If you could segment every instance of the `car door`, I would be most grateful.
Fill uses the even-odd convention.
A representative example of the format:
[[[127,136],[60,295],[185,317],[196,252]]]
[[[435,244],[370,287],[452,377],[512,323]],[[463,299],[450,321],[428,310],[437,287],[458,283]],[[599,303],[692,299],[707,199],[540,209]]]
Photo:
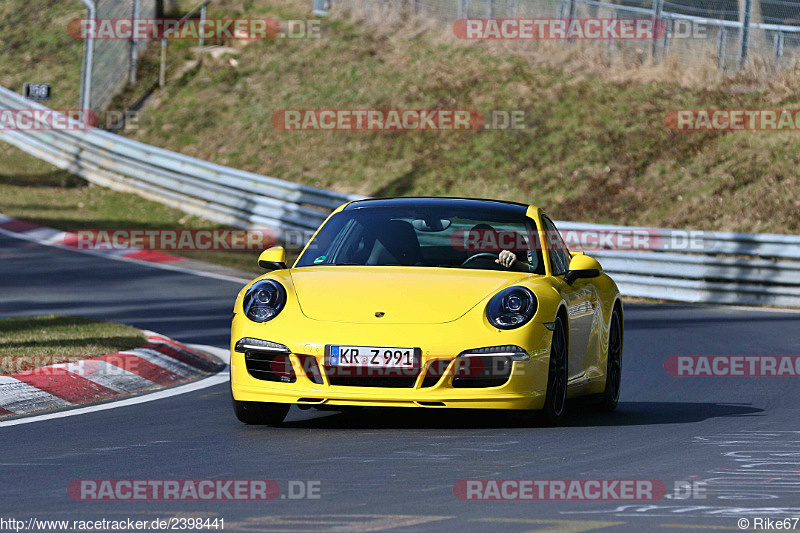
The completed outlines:
[[[569,350],[568,373],[569,379],[577,379],[583,375],[587,364],[586,360],[590,337],[592,331],[596,301],[596,291],[591,279],[579,279],[571,286],[564,282],[563,278],[569,267],[571,255],[555,225],[549,218],[543,216],[548,254],[550,261],[552,274],[558,278],[558,288],[567,305],[569,328]]]

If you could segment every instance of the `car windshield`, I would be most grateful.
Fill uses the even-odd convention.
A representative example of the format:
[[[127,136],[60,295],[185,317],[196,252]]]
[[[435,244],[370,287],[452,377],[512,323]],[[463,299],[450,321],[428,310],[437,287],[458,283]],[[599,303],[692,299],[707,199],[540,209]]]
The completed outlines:
[[[296,267],[332,265],[407,266],[476,269],[504,271],[508,269],[496,262],[501,251],[507,250],[515,254],[519,262],[516,269],[544,275],[545,271],[534,221],[520,213],[488,208],[463,208],[379,206],[347,209],[334,215],[321,229],[298,260]]]

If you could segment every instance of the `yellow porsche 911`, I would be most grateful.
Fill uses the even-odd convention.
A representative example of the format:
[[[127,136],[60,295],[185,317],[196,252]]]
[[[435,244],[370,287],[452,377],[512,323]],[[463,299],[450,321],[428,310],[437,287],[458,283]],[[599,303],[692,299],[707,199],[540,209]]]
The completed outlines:
[[[276,425],[282,422],[291,406],[375,406],[437,408],[512,409],[537,414],[547,422],[556,423],[562,418],[567,398],[592,395],[605,410],[615,409],[619,396],[624,327],[622,302],[616,285],[596,260],[567,248],[552,221],[538,207],[501,201],[445,198],[400,198],[354,201],[335,210],[314,235],[291,268],[287,268],[285,250],[277,246],[262,253],[258,264],[273,271],[244,286],[235,303],[231,340],[231,383],[235,415],[244,423]]]

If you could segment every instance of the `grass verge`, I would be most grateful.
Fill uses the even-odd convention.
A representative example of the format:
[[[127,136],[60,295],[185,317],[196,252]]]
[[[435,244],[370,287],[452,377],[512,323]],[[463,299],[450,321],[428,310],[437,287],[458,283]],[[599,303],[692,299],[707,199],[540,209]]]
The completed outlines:
[[[64,231],[87,229],[217,229],[226,227],[131,194],[123,193],[90,184],[79,178],[28,155],[15,148],[2,144],[0,148],[0,213]],[[257,266],[258,252],[248,251],[176,251],[171,253],[189,258],[213,263],[253,273],[263,273],[263,269]]]
[[[0,49],[0,84],[7,88],[21,93],[24,83],[47,83],[51,85],[51,100],[46,104],[53,109],[75,109],[79,108],[81,67],[83,56],[83,42],[71,38],[67,32],[67,24],[73,19],[85,17],[86,10],[80,0],[40,0],[33,2],[22,0],[3,0],[0,4]]]
[[[135,348],[144,345],[147,339],[139,330],[125,325],[73,317],[50,315],[48,316],[13,318],[0,320],[0,375],[5,375],[53,364],[102,355]]]
[[[216,58],[204,54],[200,67],[168,88],[146,108],[132,137],[159,146],[227,165],[310,185],[373,196],[440,195],[498,198],[542,205],[555,219],[733,231],[790,233],[800,231],[797,213],[800,208],[800,139],[795,132],[672,132],[663,121],[669,109],[750,109],[800,106],[797,94],[778,83],[766,88],[750,85],[747,76],[685,86],[678,75],[670,77],[669,63],[662,67],[609,64],[590,66],[591,50],[553,42],[530,50],[510,50],[502,43],[463,43],[452,38],[452,29],[409,21],[392,24],[342,16],[326,21],[321,38],[261,40],[242,45],[235,55]],[[431,109],[525,110],[524,130],[441,131],[280,131],[270,124],[274,112],[284,109]],[[260,3],[257,10],[279,16],[293,6],[302,16],[306,3],[271,0]],[[213,5],[211,17],[227,13],[242,4],[221,0]]]

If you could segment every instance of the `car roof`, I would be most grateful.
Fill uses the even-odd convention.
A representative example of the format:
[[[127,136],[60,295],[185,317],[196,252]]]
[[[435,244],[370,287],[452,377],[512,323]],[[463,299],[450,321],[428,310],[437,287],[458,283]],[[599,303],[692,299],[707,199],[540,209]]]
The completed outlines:
[[[450,197],[396,197],[392,198],[372,198],[353,201],[346,206],[343,210],[378,207],[407,207],[411,206],[422,207],[440,207],[444,208],[451,207],[482,209],[490,208],[517,214],[525,215],[530,205],[521,203],[489,199]]]

